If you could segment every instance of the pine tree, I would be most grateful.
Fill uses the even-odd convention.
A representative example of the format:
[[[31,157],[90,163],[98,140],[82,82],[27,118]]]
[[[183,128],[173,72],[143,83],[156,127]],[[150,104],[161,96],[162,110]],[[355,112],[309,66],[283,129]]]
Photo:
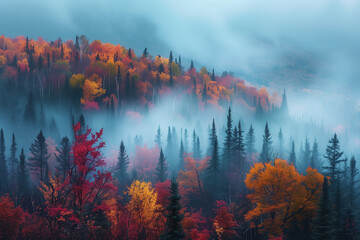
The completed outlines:
[[[229,106],[228,112],[226,125],[225,132],[225,137],[223,153],[224,165],[225,163],[228,168],[231,159],[231,155],[232,139],[233,141],[232,134],[232,122],[231,109]]]
[[[209,146],[207,150],[207,155],[209,156],[213,153],[214,141],[217,136],[216,135],[216,128],[214,119],[213,117],[212,126],[209,132]]]
[[[310,164],[311,168],[315,168],[319,170],[321,166],[321,162],[319,150],[317,141],[316,140],[315,138],[311,152],[311,160]]]
[[[0,180],[1,186],[0,191],[5,192],[9,191],[8,190],[8,172],[7,163],[5,155],[5,149],[6,151],[3,129],[1,129],[0,132]]]
[[[279,146],[279,157],[281,158],[283,157],[283,153],[284,149],[283,150],[284,143],[284,139],[282,130],[281,127],[278,134]]]
[[[252,124],[251,124],[248,132],[246,136],[246,143],[245,141],[246,146],[246,150],[247,154],[250,159],[252,158],[253,153],[255,153],[255,140],[256,142],[254,130]]]
[[[18,188],[18,197],[21,203],[22,202],[26,199],[26,196],[28,192],[28,177],[27,166],[25,158],[24,150],[22,147],[21,152],[21,153],[19,157],[20,161],[19,161],[18,180],[17,178]]]
[[[219,193],[220,183],[219,185],[220,179],[220,167],[219,152],[218,141],[217,136],[215,131],[214,137],[211,158],[209,160],[207,167],[207,185],[209,188],[211,193],[215,194],[215,199],[218,195]]]
[[[214,67],[212,70],[211,80],[214,81],[216,81],[215,73],[214,72]]]
[[[180,169],[183,169],[184,165],[184,159],[185,155],[183,142],[182,138],[180,143],[179,158],[179,163]]]
[[[162,148],[162,143],[161,138],[162,134],[161,131],[160,126],[158,126],[157,133],[155,137],[155,141],[154,139],[156,146],[157,144],[158,148]]]
[[[193,60],[191,60],[190,69],[191,70],[195,69],[194,68],[194,65]]]
[[[177,180],[176,182],[175,178],[171,181],[170,192],[169,203],[166,209],[167,210],[166,219],[165,231],[163,235],[162,234],[161,239],[168,240],[178,240],[185,239],[185,234],[181,223],[183,218],[183,214],[181,214],[181,207],[180,203],[181,197],[179,193]]]
[[[16,183],[17,177],[17,176],[18,160],[16,156],[17,150],[17,145],[14,133],[13,133],[12,137],[12,141],[10,149],[10,160],[9,158],[10,166],[10,176],[9,174],[11,185],[10,183],[11,188],[14,188]]]
[[[27,122],[34,124],[35,122],[35,107],[33,101],[32,92],[30,91],[28,100],[27,104],[25,108],[24,115],[24,120]]]
[[[197,136],[196,141],[196,154],[197,158],[201,159],[200,158],[202,157],[202,151],[200,145],[200,140],[199,136]]]
[[[239,120],[237,127],[235,126],[233,133],[233,146],[232,148],[233,154],[232,154],[234,161],[235,159],[234,166],[237,166],[237,170],[243,170],[245,159],[245,146],[243,136],[243,132],[240,121]]]
[[[173,152],[173,139],[170,126],[168,128],[167,140],[166,151],[167,156],[171,156]]]
[[[196,159],[198,158],[197,149],[197,138],[195,130],[193,130],[192,139],[192,146],[193,154],[193,158]]]
[[[329,141],[329,144],[326,149],[326,152],[324,156],[328,161],[330,165],[322,167],[325,169],[325,174],[331,178],[331,181],[335,182],[336,178],[337,178],[338,174],[342,173],[338,166],[338,165],[345,160],[339,158],[341,158],[344,152],[340,152],[340,148],[339,141],[335,132],[333,139],[332,137]]]
[[[267,121],[266,123],[263,138],[263,140],[262,151],[260,155],[262,163],[263,162],[267,162],[271,161],[272,147],[271,135],[269,129]]]
[[[292,163],[296,168],[296,158],[295,145],[294,141],[292,141],[291,148],[291,150],[289,158],[289,162]]]
[[[284,89],[282,97],[282,100],[280,108],[281,113],[285,116],[289,115],[288,114],[288,106],[286,94],[285,89]]]
[[[67,138],[69,137],[63,137],[60,143],[61,148],[57,148],[57,150],[58,154],[54,155],[56,156],[56,160],[58,164],[57,167],[56,167],[59,172],[62,179],[65,179],[68,175],[73,167],[73,164],[71,160],[70,154],[71,148],[71,144],[69,139]]]
[[[124,186],[126,185],[129,179],[129,177],[127,171],[129,163],[129,159],[125,148],[124,143],[122,140],[120,144],[119,151],[118,160],[116,168],[116,178],[118,179],[120,186],[121,189],[118,190],[124,190],[125,188]]]
[[[329,240],[333,239],[332,224],[331,203],[329,196],[328,184],[328,180],[325,176],[322,188],[322,195],[320,199],[319,206],[317,211],[317,215],[314,221],[313,234],[312,239],[317,240]]]
[[[305,141],[303,159],[302,157],[302,162],[304,169],[303,168],[304,173],[305,171],[306,170],[309,165],[310,167],[311,161],[311,153],[310,144],[308,140],[308,138],[306,138]]]
[[[156,171],[156,182],[164,182],[167,178],[168,173],[167,172],[168,167],[166,162],[166,158],[164,156],[162,149],[161,149],[160,153],[159,160],[155,169]]]
[[[48,177],[48,171],[47,173],[48,165],[48,159],[50,156],[50,154],[48,154],[47,144],[44,136],[41,130],[40,131],[35,140],[31,145],[30,150],[32,156],[29,159],[28,165],[33,175],[40,181],[46,181]]]

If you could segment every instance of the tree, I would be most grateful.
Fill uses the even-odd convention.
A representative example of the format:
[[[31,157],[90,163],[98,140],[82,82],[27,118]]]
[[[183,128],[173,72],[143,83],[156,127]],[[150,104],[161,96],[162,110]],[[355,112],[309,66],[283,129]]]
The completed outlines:
[[[350,161],[349,172],[350,177],[349,180],[349,191],[346,218],[347,222],[346,231],[346,239],[356,239],[356,235],[357,235],[359,231],[357,226],[357,222],[355,218],[356,212],[355,202],[356,198],[355,197],[356,193],[355,191],[357,190],[356,186],[359,181],[356,178],[359,173],[359,169],[356,166],[356,161],[354,156],[353,155]]]
[[[308,140],[308,138],[306,138],[305,141],[304,150],[302,158],[302,163],[305,170],[308,166],[310,166],[311,162],[311,153],[310,144]]]
[[[246,136],[246,141],[245,143],[246,147],[246,151],[249,158],[252,159],[253,152],[254,154],[255,152],[255,140],[256,142],[254,130],[252,124],[251,124],[248,132]]]
[[[233,143],[232,149],[233,153],[233,159],[235,159],[234,166],[237,166],[237,170],[242,169],[243,169],[245,160],[245,146],[243,136],[243,132],[240,121],[238,123],[237,129],[235,125],[235,127],[233,133],[233,139],[232,143]]]
[[[283,157],[283,152],[284,148],[283,150],[284,143],[284,139],[282,130],[281,127],[278,134],[279,146],[279,156],[280,158]]]
[[[213,152],[215,138],[217,138],[216,133],[216,128],[214,119],[213,117],[212,126],[209,132],[209,146],[207,150],[207,156],[210,156]]]
[[[156,146],[157,144],[158,148],[162,148],[162,143],[161,138],[162,134],[161,131],[160,126],[158,126],[157,133],[155,137],[155,141],[154,139]]]
[[[21,153],[19,157],[20,161],[19,164],[18,179],[17,184],[18,182],[18,195],[20,203],[25,204],[24,200],[26,199],[26,196],[28,192],[28,175],[27,166],[25,158],[24,150],[22,147],[21,152]]]
[[[236,227],[238,226],[235,220],[234,216],[230,211],[229,207],[227,205],[224,201],[217,201],[216,217],[215,215],[213,226],[218,237],[218,239],[236,239],[239,237],[235,230]]]
[[[69,139],[67,138],[69,137],[63,137],[60,143],[61,148],[57,148],[57,151],[59,153],[55,155],[58,164],[57,169],[62,177],[62,179],[65,179],[70,170],[73,169],[73,163],[71,157],[70,159],[71,144]]]
[[[40,181],[44,181],[47,179],[48,175],[48,160],[50,156],[50,154],[48,154],[48,148],[47,150],[48,145],[46,142],[45,138],[41,130],[40,131],[35,140],[34,143],[31,144],[30,151],[32,155],[29,159],[28,165],[30,169],[30,170],[36,179]]]
[[[220,188],[220,171],[219,150],[217,137],[215,131],[214,140],[214,145],[212,149],[212,153],[211,157],[208,162],[206,171],[207,175],[207,185],[210,191],[210,192],[214,194],[214,198],[218,197]]]
[[[127,171],[129,163],[129,159],[125,149],[124,143],[122,140],[120,144],[119,151],[118,160],[116,170],[116,178],[118,179],[120,186],[125,186],[124,185],[128,182],[129,178]],[[123,190],[125,189],[122,187],[122,191]]]
[[[228,168],[229,166],[229,165],[231,157],[232,138],[232,122],[231,109],[229,106],[228,111],[227,120],[226,124],[225,133],[225,139],[224,143],[223,156],[224,162]]]
[[[8,188],[8,172],[7,163],[5,155],[5,151],[6,149],[5,144],[4,133],[2,128],[0,131],[0,181],[1,187],[0,191],[5,192],[7,192]]]
[[[159,182],[164,182],[167,178],[168,173],[167,172],[168,167],[166,162],[166,158],[165,158],[162,150],[161,148],[159,159],[157,165],[155,169],[156,171],[156,181]]]
[[[201,158],[202,154],[202,151],[200,145],[200,140],[199,136],[197,136],[196,141],[196,152],[197,158]]]
[[[166,218],[167,218],[165,227],[165,231],[161,239],[178,240],[183,239],[185,238],[185,234],[181,223],[183,219],[183,214],[181,214],[181,207],[180,203],[181,197],[179,194],[178,185],[177,181],[174,178],[171,182],[170,191],[169,203],[166,209],[167,211]]]
[[[25,108],[24,115],[24,119],[26,122],[34,124],[36,119],[35,116],[35,107],[33,101],[32,93],[30,90],[28,101]]]
[[[11,184],[10,185],[13,190],[16,184],[17,176],[18,160],[16,156],[17,150],[17,145],[14,133],[13,133],[12,137],[12,141],[10,149],[10,160],[9,158],[10,164],[10,176],[9,174]]]
[[[326,175],[329,176],[332,182],[335,182],[337,177],[338,177],[338,174],[342,173],[342,170],[340,170],[338,165],[345,160],[343,159],[339,159],[342,157],[343,153],[344,152],[340,152],[340,148],[339,141],[337,137],[336,132],[333,137],[329,140],[329,144],[326,149],[326,152],[324,156],[328,161],[328,166],[324,166],[325,172]]]
[[[308,168],[305,176],[299,174],[293,165],[288,164],[286,160],[276,159],[274,161],[262,163],[256,163],[250,170],[246,177],[245,184],[252,192],[247,196],[255,207],[244,216],[247,221],[254,220],[261,216],[263,221],[260,225],[262,233],[268,233],[269,237],[279,236],[285,228],[289,228],[294,221],[305,218],[311,218],[315,213],[316,205],[320,196],[323,177],[316,169]]]
[[[290,154],[289,159],[290,163],[292,163],[295,167],[297,163],[296,162],[296,156],[295,149],[295,145],[294,141],[292,141],[292,145]]]
[[[181,170],[184,166],[184,160],[185,154],[183,141],[182,138],[180,143],[179,158],[179,164]]]
[[[193,154],[193,158],[196,159],[198,158],[197,147],[197,138],[195,130],[193,130],[192,139],[192,143],[193,147],[192,145]]]
[[[280,108],[281,113],[285,116],[287,116],[289,112],[288,111],[288,104],[286,94],[285,89],[284,89],[282,97],[282,100]]]
[[[262,162],[267,162],[271,161],[272,147],[271,135],[269,129],[267,121],[266,123],[263,137],[263,141],[262,150],[260,156]]]
[[[315,138],[311,152],[310,167],[313,168],[320,169],[321,167],[321,162],[319,150],[317,142]]]
[[[331,202],[329,197],[328,186],[328,180],[325,176],[323,181],[322,188],[322,193],[318,206],[316,217],[314,221],[314,226],[312,239],[317,240],[329,240],[333,239],[332,224]]]
[[[21,225],[25,222],[25,213],[22,209],[21,207],[15,207],[14,202],[10,199],[11,198],[7,195],[0,197],[0,239],[18,239],[18,233],[19,235],[21,229]]]

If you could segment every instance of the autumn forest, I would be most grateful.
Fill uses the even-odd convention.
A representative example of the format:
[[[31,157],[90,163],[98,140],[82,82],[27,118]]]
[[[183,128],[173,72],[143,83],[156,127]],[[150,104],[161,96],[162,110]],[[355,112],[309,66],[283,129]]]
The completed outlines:
[[[140,51],[115,44],[89,40],[84,34],[71,40],[58,39],[50,41],[41,38],[33,39],[25,36],[9,37],[1,35],[0,43],[0,239],[224,239],[359,239],[359,174],[355,148],[349,146],[350,139],[346,133],[334,131],[315,121],[301,121],[290,114],[292,106],[287,102],[290,96],[285,87],[278,91],[273,91],[238,77],[230,71],[217,72],[215,68],[202,67],[190,59],[169,52],[166,56],[154,55],[146,48]]]

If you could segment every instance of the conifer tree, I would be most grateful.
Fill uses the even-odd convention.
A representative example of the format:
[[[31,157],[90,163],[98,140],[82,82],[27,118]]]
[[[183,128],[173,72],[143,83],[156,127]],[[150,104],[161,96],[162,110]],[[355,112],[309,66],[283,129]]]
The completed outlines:
[[[170,191],[169,203],[166,209],[167,210],[166,219],[165,231],[161,237],[161,239],[168,240],[178,240],[185,239],[185,234],[182,225],[183,214],[181,212],[181,207],[180,203],[181,197],[179,193],[177,181],[174,178],[171,182]]]
[[[197,149],[197,138],[195,130],[193,130],[192,139],[192,146],[193,154],[193,158],[196,159],[198,158]]]
[[[10,183],[10,187],[14,188],[17,178],[17,176],[18,160],[16,156],[17,150],[17,145],[15,137],[15,135],[13,132],[12,137],[12,141],[10,149],[10,160],[9,158],[10,166],[10,173],[9,178],[11,185]]]
[[[161,148],[159,159],[156,168],[155,167],[156,173],[156,182],[164,182],[167,178],[168,173],[167,172],[168,167],[166,162],[166,158],[165,158],[162,150]]]
[[[342,174],[342,170],[339,169],[339,164],[345,160],[341,159],[343,152],[340,152],[340,148],[339,141],[337,137],[336,132],[333,137],[329,140],[329,144],[326,149],[326,152],[324,156],[328,161],[328,166],[326,166],[322,167],[325,169],[325,174],[330,177],[331,181],[335,182],[336,179],[341,172]]]
[[[246,136],[246,151],[249,158],[251,158],[253,154],[254,152],[255,154],[255,135],[254,130],[252,124],[251,124],[248,132]]]
[[[189,149],[188,135],[188,131],[186,128],[184,131],[184,152],[187,153],[188,153]]]
[[[124,190],[124,187],[129,179],[127,171],[129,163],[129,159],[125,148],[124,143],[125,142],[121,141],[119,149],[119,153],[118,158],[116,169],[116,178],[118,179],[120,186],[121,189],[118,190]]]
[[[184,155],[185,157],[184,146],[182,138],[180,143],[179,158],[179,163],[180,169],[183,169],[184,165]]]
[[[167,140],[166,151],[167,156],[168,156],[172,155],[173,151],[173,139],[170,126],[168,128]]]
[[[207,185],[211,190],[210,192],[214,193],[215,197],[217,197],[219,192],[220,184],[220,165],[219,152],[218,141],[217,136],[215,131],[214,138],[214,145],[213,145],[211,158],[209,160],[207,168]]]
[[[291,146],[291,150],[289,158],[289,162],[292,163],[296,168],[296,158],[295,145],[294,141],[292,141]]]
[[[8,170],[7,163],[5,155],[5,149],[6,151],[3,129],[1,129],[0,132],[0,180],[1,186],[0,190],[3,192],[7,192],[8,188]]]
[[[28,165],[30,170],[37,180],[42,181],[46,181],[48,177],[48,171],[47,173],[48,165],[48,159],[50,156],[48,153],[47,144],[44,136],[41,130],[40,131],[35,140],[31,145],[30,150],[32,156],[29,159]]]
[[[305,139],[304,151],[302,160],[302,164],[304,168],[303,171],[306,172],[304,171],[308,168],[307,167],[311,165],[311,153],[310,144],[308,140],[308,138]]]
[[[261,154],[260,153],[261,161],[263,162],[267,162],[271,161],[272,147],[271,135],[269,129],[267,121],[266,123],[263,138],[263,142]]]
[[[282,130],[281,127],[278,134],[279,146],[279,157],[281,158],[283,157],[283,153],[284,149],[283,150],[284,143],[284,139]]]
[[[215,73],[214,72],[214,67],[212,70],[211,80],[214,81],[216,81]]]
[[[322,195],[320,199],[319,206],[317,211],[317,215],[314,222],[313,233],[312,239],[317,240],[329,240],[333,239],[332,224],[331,202],[329,197],[328,182],[327,178],[325,176],[322,188]]]
[[[21,152],[21,153],[19,157],[20,161],[19,162],[18,176],[17,180],[18,188],[18,197],[20,202],[24,204],[24,201],[28,192],[28,177],[27,166],[25,158],[24,150],[22,147]]]
[[[155,141],[154,139],[156,146],[157,144],[158,148],[162,148],[162,143],[161,138],[162,134],[161,131],[160,126],[159,124],[157,131],[157,133],[155,137]]]
[[[319,170],[321,166],[321,162],[319,150],[317,141],[316,140],[315,138],[312,148],[311,153],[311,159],[310,166],[311,168],[315,168]]]
[[[63,178],[61,179],[65,179],[70,172],[70,171],[73,167],[73,164],[70,156],[71,146],[70,140],[66,136],[62,138],[60,144],[60,148],[57,148],[58,155],[57,153],[56,155],[57,167],[56,167],[59,172],[60,176]]]
[[[196,154],[197,158],[201,158],[202,156],[202,151],[200,145],[200,140],[199,136],[197,136],[196,141]]]
[[[209,146],[207,150],[207,155],[209,156],[213,153],[214,141],[216,137],[216,128],[214,119],[213,117],[212,126],[209,132]]]
[[[225,139],[224,144],[223,153],[224,165],[225,163],[228,168],[230,161],[231,157],[231,153],[232,141],[233,140],[232,135],[232,122],[231,109],[229,106],[228,112],[226,124],[225,131]]]

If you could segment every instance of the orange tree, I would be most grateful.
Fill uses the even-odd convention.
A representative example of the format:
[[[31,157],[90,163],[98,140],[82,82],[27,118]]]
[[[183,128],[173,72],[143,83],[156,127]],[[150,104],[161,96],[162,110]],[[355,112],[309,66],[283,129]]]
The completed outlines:
[[[315,213],[318,200],[320,196],[323,177],[316,169],[309,168],[305,171],[308,173],[304,176],[298,173],[294,166],[285,160],[280,159],[276,159],[268,163],[256,163],[247,175],[245,181],[246,185],[252,192],[247,196],[254,206],[245,216],[246,221],[251,221],[255,220],[261,216],[262,222],[259,227],[262,233],[267,233],[269,237],[280,236],[285,228],[289,227],[294,220],[301,220],[307,217],[312,217]]]

